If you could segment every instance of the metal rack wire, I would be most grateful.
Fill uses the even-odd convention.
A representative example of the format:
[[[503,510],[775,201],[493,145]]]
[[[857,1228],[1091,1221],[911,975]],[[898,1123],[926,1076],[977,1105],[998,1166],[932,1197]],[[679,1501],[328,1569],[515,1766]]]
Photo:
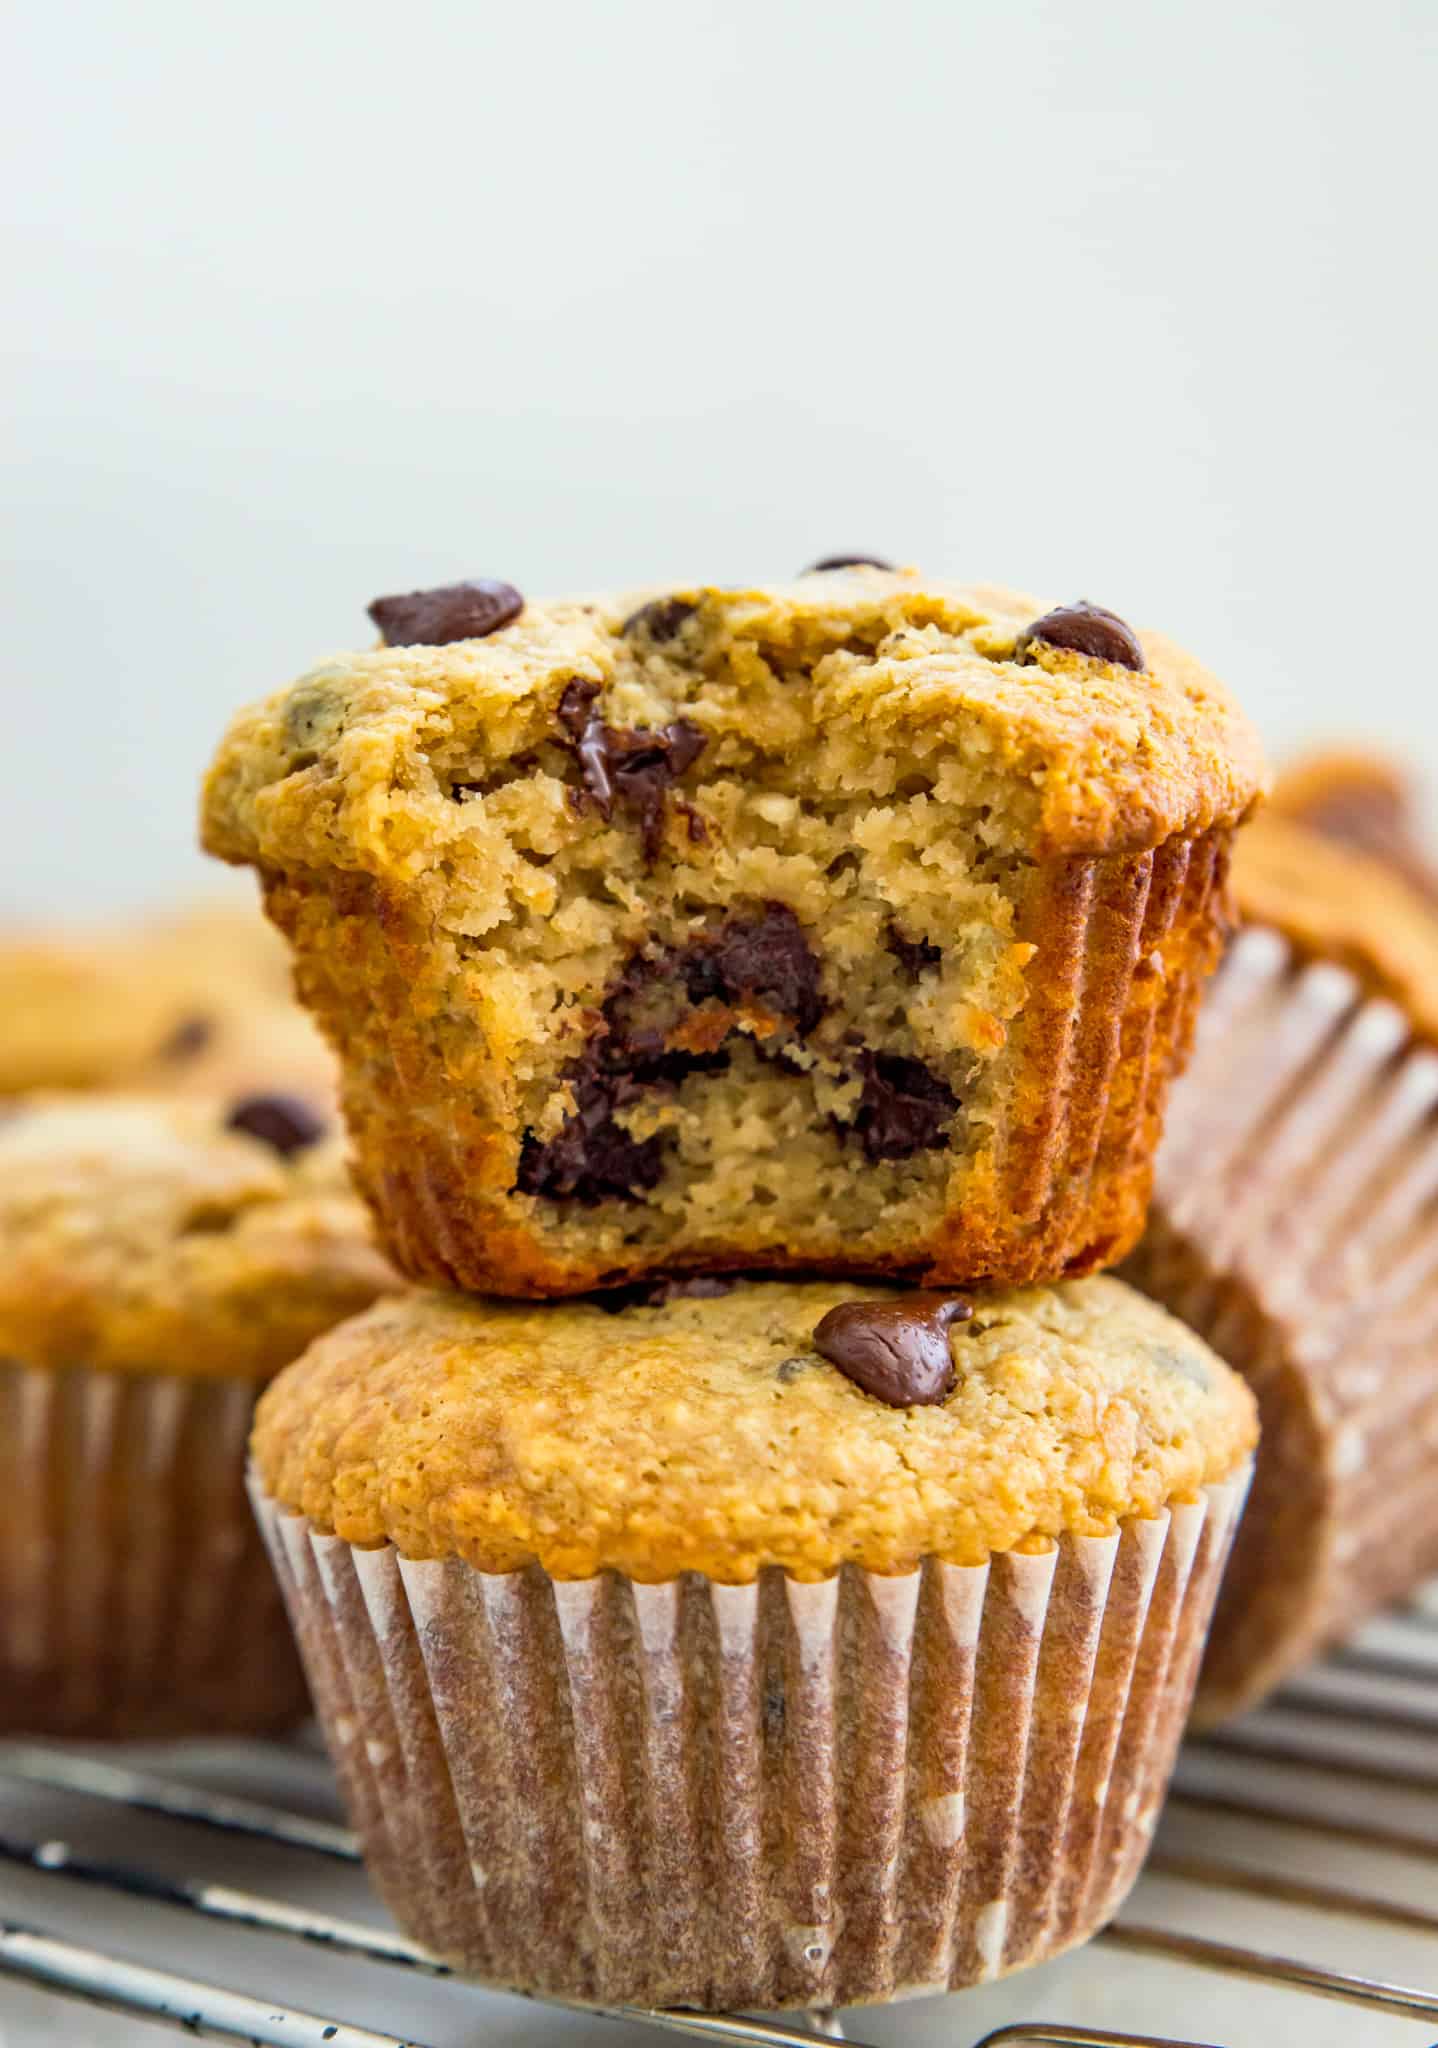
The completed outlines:
[[[1269,1709],[1184,1750],[1162,1831],[1135,1900],[1097,1940],[1112,1953],[1161,1958],[1189,1972],[1235,1976],[1292,1993],[1299,2016],[1313,1997],[1341,2001],[1357,2013],[1425,2024],[1422,2041],[1438,2042],[1438,1585],[1407,1609],[1378,1620],[1350,1646],[1294,1683]],[[170,1875],[158,1867],[148,1831],[173,1823],[188,1830],[199,1867],[213,1866],[227,1844],[253,1845],[316,1865],[355,1865],[359,1851],[348,1829],[319,1813],[265,1803],[73,1749],[0,1744],[0,1878],[42,1879],[46,1899],[87,1891],[222,1929],[310,1945],[330,1962],[337,2010],[352,2002],[344,1966],[354,1960],[430,1979],[448,1977],[445,1967],[395,1931],[210,1877]],[[423,2044],[115,1955],[0,1910],[0,1977],[207,2039],[270,2048],[423,2048]],[[1228,1896],[1301,1914],[1303,1952],[1276,1954],[1145,1914],[1145,1901],[1166,1882],[1196,1901]],[[961,1997],[949,2007],[954,2048],[1216,2048],[1223,2043],[1035,2020],[972,2034]],[[1424,1986],[1385,1981],[1323,1961],[1326,1928],[1335,1917],[1429,1939],[1433,1963]],[[839,2028],[837,2020],[775,2021],[622,2008],[599,2015],[653,2030],[758,2048],[797,2048]],[[134,1824],[122,1861],[13,1825],[20,1793],[50,1795],[68,1811],[78,1802]],[[1357,1887],[1310,1874],[1340,1847],[1364,1859],[1374,1876]],[[1389,1865],[1422,1873],[1416,1903],[1388,1881]],[[1308,1846],[1296,1869],[1271,1852],[1281,1836]],[[1227,1847],[1222,1822],[1236,1823],[1247,1849]],[[448,1995],[474,2000],[473,1988],[452,1979]],[[859,2040],[867,2030],[862,2013],[848,2022]],[[322,1763],[309,1760],[323,1797]]]

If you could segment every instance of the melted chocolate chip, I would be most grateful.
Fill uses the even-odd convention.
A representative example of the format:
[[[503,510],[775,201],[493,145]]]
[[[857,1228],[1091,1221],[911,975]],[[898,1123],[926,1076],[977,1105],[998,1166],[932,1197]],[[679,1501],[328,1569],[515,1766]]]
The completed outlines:
[[[1072,605],[1056,608],[1032,623],[1019,638],[1015,648],[1015,659],[1020,662],[1031,659],[1030,646],[1034,640],[1137,671],[1146,669],[1145,653],[1133,629],[1115,613],[1082,600]]]
[[[244,1098],[233,1106],[226,1120],[226,1128],[257,1138],[285,1158],[316,1143],[325,1134],[326,1124],[302,1098],[286,1094],[261,1094]]]
[[[869,567],[888,572],[893,572],[893,565],[881,558],[858,555],[837,555],[820,559],[800,572],[805,575],[840,570],[853,567]]]
[[[620,632],[626,637],[643,636],[656,643],[665,643],[675,638],[690,617],[694,616],[698,608],[694,602],[672,597],[653,600],[638,609],[624,621]]]
[[[159,1058],[167,1063],[181,1063],[195,1057],[206,1048],[213,1039],[215,1027],[211,1018],[197,1014],[179,1022],[159,1048]]]
[[[661,1307],[677,1299],[719,1298],[728,1295],[739,1284],[737,1275],[693,1275],[638,1282],[612,1289],[594,1297],[595,1305],[608,1313],[617,1314],[633,1307]]]
[[[519,1192],[593,1205],[608,1199],[635,1201],[656,1186],[663,1172],[664,1133],[636,1141],[617,1119],[647,1088],[676,1087],[692,1074],[725,1071],[731,1058],[721,1045],[702,1052],[671,1044],[693,1005],[711,999],[733,1006],[759,1000],[788,1020],[801,1035],[812,1029],[822,1013],[818,961],[796,916],[783,904],[768,903],[755,914],[735,913],[716,931],[686,946],[632,957],[600,1008],[603,1027],[565,1074],[577,1106],[547,1143],[525,1134],[515,1186]]]
[[[917,982],[924,972],[941,964],[942,949],[924,939],[912,940],[905,937],[894,922],[890,921],[885,932],[884,942],[887,950],[898,960],[905,975],[911,981]]]
[[[788,906],[775,902],[764,903],[760,916],[737,914],[728,919],[713,938],[701,939],[679,955],[678,963],[692,1003],[714,998],[731,1005],[758,998],[793,1023],[800,1037],[807,1036],[819,1022],[824,1006],[820,991],[820,963],[797,916]]]
[[[948,1335],[951,1325],[972,1316],[972,1305],[962,1297],[918,1290],[886,1299],[845,1303],[829,1311],[816,1327],[813,1340],[816,1351],[864,1391],[893,1407],[938,1404],[948,1396],[956,1377]]]
[[[858,1059],[864,1085],[852,1128],[860,1137],[866,1158],[871,1162],[906,1159],[921,1151],[941,1148],[946,1143],[946,1128],[961,1104],[946,1082],[917,1059],[890,1053],[865,1052]]]
[[[378,598],[366,608],[387,646],[442,645],[485,637],[516,620],[525,606],[521,593],[508,583],[486,579],[477,579],[431,589]]]
[[[616,802],[638,814],[646,859],[656,858],[662,839],[666,796],[670,787],[694,764],[705,744],[705,737],[691,722],[680,719],[658,730],[614,728],[606,724],[593,708],[599,685],[579,677],[568,683],[558,705],[558,719],[573,740],[586,793],[607,822],[612,816]],[[694,814],[690,812],[690,837],[694,840]]]

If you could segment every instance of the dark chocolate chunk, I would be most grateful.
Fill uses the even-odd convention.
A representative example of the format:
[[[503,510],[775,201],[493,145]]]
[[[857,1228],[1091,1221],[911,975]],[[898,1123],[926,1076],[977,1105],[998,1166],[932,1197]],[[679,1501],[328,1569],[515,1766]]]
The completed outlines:
[[[515,621],[525,606],[521,593],[506,582],[481,578],[445,586],[375,599],[366,610],[388,646],[441,645],[485,637]]]
[[[658,730],[614,728],[606,724],[593,708],[600,687],[592,681],[576,678],[567,685],[558,705],[558,719],[574,741],[585,791],[607,822],[617,802],[638,814],[646,858],[654,860],[661,844],[667,791],[696,761],[705,744],[705,736],[690,721],[679,719]]]
[[[227,1128],[256,1138],[284,1157],[288,1157],[316,1143],[325,1133],[326,1125],[307,1102],[293,1094],[255,1094],[236,1103],[225,1120]]]
[[[938,965],[942,958],[942,949],[925,939],[913,940],[905,937],[894,922],[890,921],[886,929],[884,942],[887,949],[899,962],[908,979],[916,983],[924,972]]]
[[[1029,645],[1036,640],[1139,672],[1147,667],[1142,646],[1132,628],[1115,613],[1082,600],[1072,605],[1056,608],[1033,622],[1020,637],[1015,648],[1015,660],[1022,662],[1031,658]]]
[[[759,915],[741,913],[730,917],[712,937],[698,940],[679,956],[678,963],[692,1003],[714,998],[729,1004],[763,998],[779,1015],[792,1020],[800,1037],[810,1034],[825,1009],[820,991],[820,963],[796,914],[786,905],[772,901],[764,904]]]
[[[801,574],[811,574],[839,570],[852,567],[870,567],[892,573],[894,565],[880,558],[858,555],[838,555],[821,559],[809,565]]]
[[[640,634],[657,643],[665,643],[675,638],[688,620],[699,609],[695,603],[675,597],[653,600],[638,609],[625,620],[621,629],[625,638]]]
[[[829,1311],[815,1328],[814,1349],[860,1388],[893,1407],[940,1404],[948,1395],[956,1378],[948,1334],[951,1325],[972,1316],[972,1305],[960,1296],[918,1290],[889,1298],[844,1303]]]
[[[168,1063],[181,1063],[198,1055],[213,1039],[215,1027],[212,1019],[196,1013],[180,1021],[166,1038],[159,1049],[159,1058]]]
[[[868,1161],[905,1160],[921,1150],[940,1149],[946,1142],[946,1127],[961,1105],[948,1084],[917,1059],[885,1052],[864,1052],[859,1060],[864,1086],[852,1128],[859,1134]]]
[[[617,1112],[638,1098],[639,1086],[628,1076],[589,1070],[575,1084],[576,1108],[553,1139],[541,1144],[530,1132],[525,1135],[515,1184],[518,1191],[537,1196],[572,1199],[587,1207],[608,1199],[634,1200],[657,1185],[663,1170],[660,1136],[637,1141],[617,1122]]]

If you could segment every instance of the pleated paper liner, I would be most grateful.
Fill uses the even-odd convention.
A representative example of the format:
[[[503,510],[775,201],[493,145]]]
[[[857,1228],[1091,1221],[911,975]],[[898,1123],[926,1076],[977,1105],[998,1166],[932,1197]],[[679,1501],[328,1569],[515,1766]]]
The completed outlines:
[[[817,2007],[937,1991],[990,1979],[1078,1943],[1111,1916],[1141,1864],[1162,1802],[1217,1585],[1248,1480],[1248,1473],[1106,1539],[1067,1538],[1044,1555],[1003,1555],[976,1569],[929,1561],[907,1576],[881,1577],[850,1567],[823,1583],[799,1583],[772,1569],[752,1585],[726,1586],[697,1575],[649,1586],[609,1573],[581,1582],[554,1581],[538,1568],[488,1575],[460,1561],[407,1562],[393,1548],[355,1549],[255,1494],[345,1793],[379,1891],[406,1930],[462,1969],[496,1984],[573,1999],[725,2007]]]
[[[276,1731],[292,1725],[308,1712],[308,1700],[273,1572],[249,1510],[244,1483],[247,1441],[256,1389],[248,1382],[176,1375],[41,1369],[0,1361],[0,1732],[111,1739]]]
[[[1215,1620],[1198,1696],[1198,1717],[1211,1722],[1259,1702],[1291,1671],[1438,1568],[1438,1055],[1414,1045],[1398,1008],[1367,997],[1348,971],[1325,963],[1305,965],[1276,932],[1253,928],[1237,939],[1213,987],[1190,1072],[1174,1093],[1148,1233],[1124,1276],[1171,1309],[1249,1378],[1259,1399],[1262,1433],[1253,1493]]]

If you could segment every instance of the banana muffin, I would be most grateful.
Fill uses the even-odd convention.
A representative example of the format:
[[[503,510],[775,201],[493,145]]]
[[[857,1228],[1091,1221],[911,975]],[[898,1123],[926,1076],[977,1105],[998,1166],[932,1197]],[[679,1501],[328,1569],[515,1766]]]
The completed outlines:
[[[489,1981],[564,1998],[709,2007],[829,2006],[972,1984],[1060,1951],[1108,1919],[1137,1872],[1160,1806],[1255,1439],[1253,1400],[1237,1377],[1180,1324],[1111,1279],[981,1298],[884,1286],[705,1279],[638,1288],[626,1302],[525,1304],[429,1293],[383,1303],[319,1340],[262,1398],[254,1438],[256,1503],[283,1581],[325,1729],[372,1872],[394,1914],[434,1951]]]
[[[92,1095],[38,1098],[0,1108],[0,1731],[115,1738],[277,1729],[301,1717],[307,1701],[277,1591],[244,1498],[245,1443],[257,1388],[317,1335],[396,1283],[371,1241],[367,1213],[347,1187],[340,1151],[302,1101],[261,1095],[222,1105]]]
[[[1257,1704],[1289,1673],[1438,1568],[1438,1381],[1432,1366],[1438,1304],[1438,912],[1398,871],[1284,815],[1261,816],[1243,836],[1233,864],[1244,929],[1227,956],[1200,1021],[1195,1061],[1173,1095],[1147,1233],[1125,1274],[1200,1332],[1248,1377],[1258,1397],[1264,1433],[1251,1501],[1219,1606],[1197,1701],[1200,1718],[1211,1722]]]
[[[1434,866],[1421,792],[1413,776],[1400,763],[1356,745],[1316,750],[1288,763],[1274,784],[1268,811],[1377,859],[1400,873],[1413,889],[1438,907],[1438,870]]]
[[[321,1111],[332,1113],[336,1095],[332,1057],[315,1027],[292,999],[288,952],[268,922],[253,908],[206,904],[193,910],[107,930],[0,934],[0,1096],[60,1088],[202,1093],[257,1092],[268,1086],[303,1094]]]
[[[386,645],[333,659],[235,720],[210,774],[202,829],[212,853],[259,869],[269,911],[295,944],[298,986],[339,1052],[359,1178],[398,1262],[414,1277],[509,1295],[562,1295],[673,1271],[733,1268],[887,1273],[947,1283],[1076,1275],[1117,1259],[1140,1230],[1162,1104],[1223,926],[1228,841],[1262,781],[1255,736],[1220,686],[1171,644],[1098,609],[928,583],[913,573],[850,565],[774,589],[691,588],[528,606],[507,585],[475,584],[375,604]]]

